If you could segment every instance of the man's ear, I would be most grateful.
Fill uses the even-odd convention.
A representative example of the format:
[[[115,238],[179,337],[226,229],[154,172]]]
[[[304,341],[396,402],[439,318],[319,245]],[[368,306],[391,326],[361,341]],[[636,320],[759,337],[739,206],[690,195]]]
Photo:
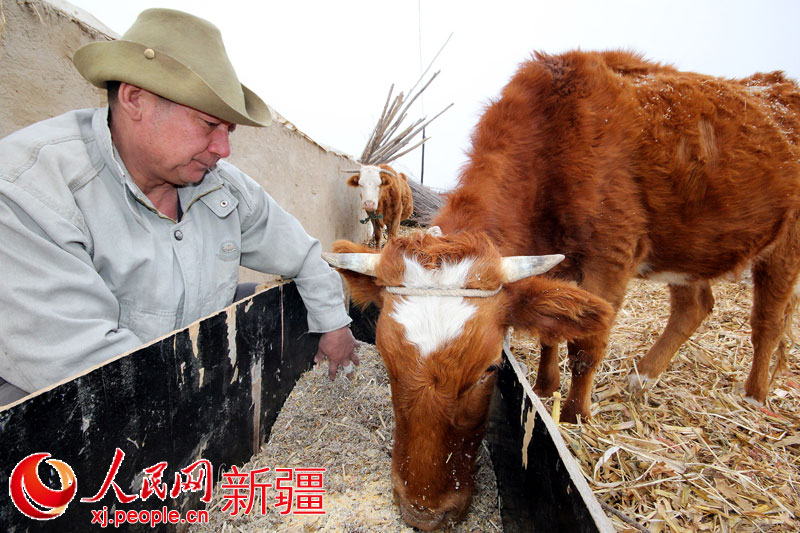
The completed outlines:
[[[347,184],[352,187],[357,187],[359,186],[359,182],[360,174],[356,174],[352,176],[347,180]]]
[[[357,305],[362,310],[366,309],[370,304],[374,304],[379,307],[381,303],[380,294],[380,289],[377,285],[374,277],[367,275],[344,269],[335,269],[342,275],[348,285],[351,301]],[[374,249],[345,240],[336,240],[332,246],[333,253],[378,253]]]
[[[148,98],[159,98],[153,94],[136,86],[123,82],[120,85],[118,92],[116,109],[124,113],[132,120],[140,120],[144,113],[146,102]]]
[[[508,299],[506,303],[506,325],[521,330],[534,331],[545,342],[550,343],[562,340],[591,337],[602,333],[610,328],[616,313],[609,303],[572,283],[535,276],[516,282],[505,291]]]

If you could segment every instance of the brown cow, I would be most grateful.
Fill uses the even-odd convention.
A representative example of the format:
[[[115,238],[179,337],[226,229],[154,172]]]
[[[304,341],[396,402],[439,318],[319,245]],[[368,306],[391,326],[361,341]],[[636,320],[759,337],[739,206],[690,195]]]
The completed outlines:
[[[375,339],[390,378],[395,421],[392,475],[393,489],[406,522],[423,529],[434,529],[445,522],[458,520],[466,513],[473,495],[475,458],[483,435],[497,368],[502,362],[501,351],[504,334],[509,327],[537,332],[542,338],[553,341],[597,334],[609,328],[614,312],[608,304],[571,283],[532,275],[544,272],[564,257],[560,256],[502,258],[487,235],[475,232],[458,233],[445,237],[420,232],[388,241],[380,255],[367,247],[344,241],[336,241],[333,249],[344,254],[322,254],[346,276],[353,301],[363,304],[375,301],[381,308]]]
[[[523,64],[496,101],[487,108],[473,135],[470,161],[435,221],[444,233],[440,246],[468,235],[487,235],[500,255],[564,254],[567,258],[547,273],[549,277],[573,281],[619,308],[629,280],[637,276],[669,283],[672,312],[664,333],[637,366],[631,382],[636,386],[655,380],[714,305],[709,281],[752,266],[754,303],[751,318],[754,362],[744,389],[748,399],[764,403],[768,389],[770,357],[779,344],[790,309],[790,300],[800,267],[800,154],[799,87],[778,72],[733,81],[678,71],[626,52],[572,52],[557,56],[540,54]],[[383,304],[378,330],[379,347],[390,373],[397,417],[414,423],[398,423],[395,441],[405,452],[394,457],[395,486],[405,513],[429,525],[453,508],[453,483],[464,483],[464,477],[454,477],[440,450],[459,446],[457,427],[476,427],[485,421],[487,394],[472,396],[477,370],[499,352],[499,331],[511,321],[504,312],[482,314],[479,327],[453,330],[454,339],[428,357],[438,361],[450,356],[455,361],[434,367],[398,364],[409,350],[419,350],[427,333],[395,340],[395,332],[411,321],[407,296],[388,293],[386,287],[404,282],[396,272],[382,270],[391,250],[382,254],[375,278],[345,273],[351,287],[371,280],[375,286],[352,291],[355,299],[373,299]],[[592,382],[608,341],[609,329],[590,327],[567,347],[573,380],[561,415],[565,421],[588,417]],[[536,392],[547,397],[559,386],[556,332],[544,327]],[[428,252],[425,242],[404,244],[404,266],[419,262],[435,285],[440,278],[435,269],[458,261]],[[428,381],[425,416],[414,410],[413,394],[403,388]],[[520,282],[510,284],[481,306],[518,294]],[[515,311],[535,315],[538,300],[532,300],[528,312],[514,306]],[[421,487],[416,479],[435,479],[447,480]],[[439,385],[453,382],[465,385],[457,390]],[[524,325],[540,330],[544,326],[521,319]],[[352,251],[352,247],[340,244],[337,251]]]
[[[375,248],[380,249],[380,244],[383,226],[387,226],[388,238],[396,236],[401,221],[409,218],[413,211],[413,202],[412,193],[405,174],[396,172],[393,168],[386,164],[379,165],[362,165],[357,174],[349,178],[347,182],[350,186],[359,188],[363,207],[368,217],[361,222],[372,221]]]

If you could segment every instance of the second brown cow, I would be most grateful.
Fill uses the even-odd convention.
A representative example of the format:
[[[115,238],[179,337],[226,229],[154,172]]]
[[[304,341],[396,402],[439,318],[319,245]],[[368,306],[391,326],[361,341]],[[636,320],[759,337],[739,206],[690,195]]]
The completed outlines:
[[[379,165],[362,165],[357,174],[349,178],[347,182],[349,186],[359,188],[363,208],[367,216],[362,222],[372,222],[373,236],[375,248],[380,249],[383,226],[387,227],[388,237],[396,236],[399,228],[400,222],[410,217],[413,211],[413,202],[412,193],[405,174],[397,172],[390,166],[386,164]]]

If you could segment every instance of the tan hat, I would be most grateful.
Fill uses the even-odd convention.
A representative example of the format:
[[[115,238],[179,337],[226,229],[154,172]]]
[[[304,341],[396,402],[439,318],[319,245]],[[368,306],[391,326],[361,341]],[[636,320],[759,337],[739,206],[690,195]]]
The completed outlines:
[[[149,9],[142,12],[130,28],[119,40],[90,43],[81,47],[74,53],[73,61],[80,74],[97,87],[106,88],[106,81],[119,81],[135,85],[170,100],[233,123],[252,126],[268,126],[271,122],[271,110],[257,95],[240,83],[227,55],[219,29],[204,19],[180,11],[167,9]]]

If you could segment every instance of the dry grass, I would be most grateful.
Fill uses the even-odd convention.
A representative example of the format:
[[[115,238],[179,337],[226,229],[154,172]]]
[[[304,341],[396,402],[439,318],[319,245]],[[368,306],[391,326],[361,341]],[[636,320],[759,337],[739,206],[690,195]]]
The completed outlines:
[[[561,431],[599,500],[652,532],[669,531],[793,531],[799,531],[800,483],[800,434],[796,410],[800,396],[796,347],[789,352],[790,374],[779,377],[772,386],[766,408],[757,408],[743,401],[741,392],[752,362],[749,319],[752,286],[743,282],[717,282],[714,286],[715,310],[676,355],[656,386],[635,398],[626,391],[627,376],[664,328],[670,310],[667,286],[643,281],[633,281],[612,333],[609,351],[596,378],[590,424],[561,424]],[[534,383],[538,360],[537,340],[516,336],[513,345],[518,358],[528,366],[530,383]],[[561,395],[565,395],[570,380],[562,345]],[[619,531],[638,531],[613,514],[612,520]],[[552,408],[554,399],[544,400]]]
[[[327,364],[320,365],[303,375],[291,393],[274,424],[271,439],[250,462],[238,468],[241,473],[259,469],[324,467],[324,515],[281,514],[273,505],[280,491],[266,488],[267,512],[261,515],[259,497],[251,514],[234,516],[222,510],[233,492],[222,488],[222,482],[216,485],[209,508],[209,524],[195,526],[190,531],[195,533],[324,531],[329,532],[414,532],[403,521],[393,501],[390,478],[393,417],[388,379],[384,365],[373,345],[363,344],[357,349],[361,363],[352,382],[340,376],[333,382],[327,379]],[[477,461],[476,488],[472,506],[466,520],[443,531],[478,533],[502,531],[502,524],[497,506],[497,493],[493,469],[486,448],[482,447]],[[271,471],[257,480],[275,484]]]

